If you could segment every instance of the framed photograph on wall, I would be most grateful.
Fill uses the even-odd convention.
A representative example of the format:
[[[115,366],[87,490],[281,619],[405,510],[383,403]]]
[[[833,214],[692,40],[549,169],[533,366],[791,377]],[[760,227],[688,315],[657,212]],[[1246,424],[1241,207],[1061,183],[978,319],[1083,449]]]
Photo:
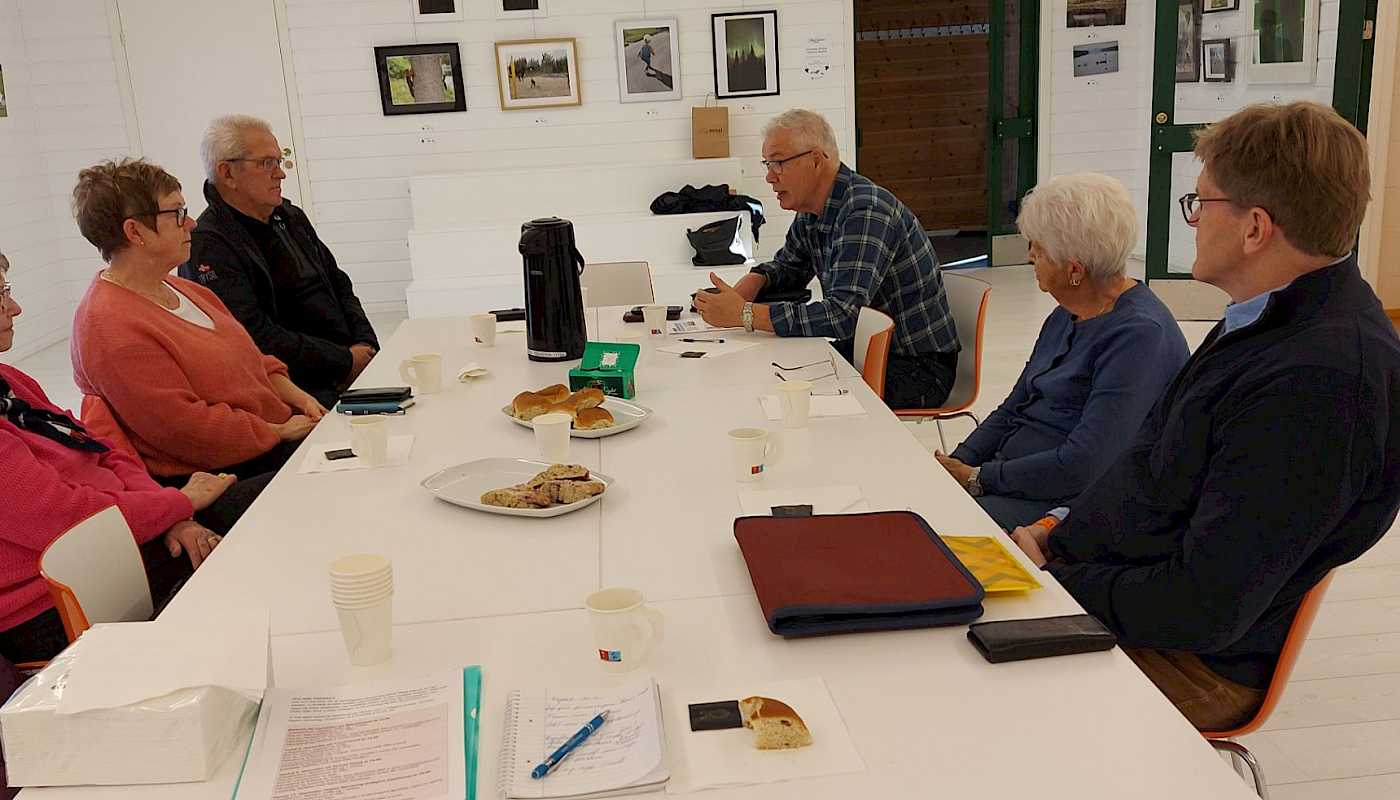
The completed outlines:
[[[1319,0],[1249,0],[1247,17],[1249,21],[1248,30],[1252,42],[1248,78],[1250,83],[1312,83],[1315,79],[1319,33]]]
[[[547,0],[486,0],[497,5],[497,19],[519,19],[543,18],[548,17]]]
[[[1203,13],[1210,13],[1235,10],[1240,9],[1240,0],[1204,0],[1204,4]]]
[[[458,5],[469,0],[410,0],[413,6],[413,17],[416,22],[435,22],[458,21],[462,20],[462,13]]]
[[[1200,81],[1201,66],[1200,62],[1201,48],[1201,0],[1177,0],[1177,30],[1175,79],[1177,83],[1195,83]]]
[[[779,67],[777,29],[777,10],[724,13],[712,14],[712,41],[715,79],[715,93],[718,98],[748,97],[779,94]]]
[[[1202,59],[1203,81],[1208,82],[1233,82],[1235,64],[1232,41],[1228,39],[1221,39],[1203,40],[1202,45]]]
[[[1118,26],[1126,24],[1126,0],[1067,0],[1066,13],[1066,24],[1068,28],[1103,26]]]
[[[498,75],[498,85],[502,110],[508,110],[580,105],[581,100],[576,40],[572,38],[555,38],[496,42],[495,47]]]
[[[3,78],[3,67],[0,65],[0,118],[4,118],[8,116],[8,109]]]
[[[618,21],[615,25],[615,41],[618,63],[619,93],[621,102],[640,102],[678,100],[682,97],[679,72],[679,27],[676,18],[662,19]]]
[[[466,111],[466,98],[458,43],[420,44],[376,47],[374,51],[382,108],[385,115],[417,114]]]
[[[1081,77],[1119,72],[1119,41],[1113,41],[1083,43],[1074,45],[1072,49],[1073,63],[1073,76]]]

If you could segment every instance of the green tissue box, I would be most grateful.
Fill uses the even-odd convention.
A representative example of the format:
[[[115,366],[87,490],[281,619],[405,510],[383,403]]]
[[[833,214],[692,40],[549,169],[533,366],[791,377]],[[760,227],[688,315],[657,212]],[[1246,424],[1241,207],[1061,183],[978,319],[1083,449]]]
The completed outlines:
[[[571,392],[590,387],[599,389],[607,395],[627,399],[635,398],[635,384],[634,371],[640,352],[640,345],[633,343],[590,342],[586,342],[586,347],[579,366],[569,371],[569,384]]]

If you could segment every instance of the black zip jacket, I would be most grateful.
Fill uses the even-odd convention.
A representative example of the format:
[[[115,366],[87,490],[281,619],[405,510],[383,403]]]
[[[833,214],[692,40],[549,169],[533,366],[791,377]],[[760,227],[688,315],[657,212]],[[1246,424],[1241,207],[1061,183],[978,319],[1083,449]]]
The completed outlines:
[[[1068,518],[1049,537],[1051,562],[1047,567],[1083,607],[1115,632],[1124,646],[1192,652],[1219,675],[1255,689],[1267,686],[1302,596],[1330,570],[1357,558],[1379,540],[1395,520],[1400,494],[1400,338],[1352,258],[1303,276],[1272,295],[1258,320],[1223,336],[1218,325],[1187,363],[1150,414],[1129,450],[1073,502]]]
[[[303,211],[286,200],[274,214],[273,228],[279,218],[290,246],[288,250],[306,273],[316,275],[326,289],[296,297],[280,294],[269,264],[269,255],[262,251],[235,211],[219,195],[213,184],[206,182],[203,190],[208,203],[193,233],[190,261],[180,268],[181,276],[200,283],[216,293],[264,352],[287,363],[292,381],[315,396],[338,390],[348,377],[353,361],[348,347],[359,342],[378,348],[378,341],[349,278],[338,266],[334,256],[320,239]]]

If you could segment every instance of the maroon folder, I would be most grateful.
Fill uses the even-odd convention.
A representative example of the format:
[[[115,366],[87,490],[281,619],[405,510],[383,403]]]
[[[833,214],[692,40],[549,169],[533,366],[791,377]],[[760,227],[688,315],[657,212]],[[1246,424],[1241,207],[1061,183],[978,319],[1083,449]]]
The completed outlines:
[[[787,637],[961,624],[981,617],[984,591],[980,583],[963,565],[922,518],[910,511],[800,517],[744,517],[735,520],[735,537],[743,553],[759,601],[771,632]]]

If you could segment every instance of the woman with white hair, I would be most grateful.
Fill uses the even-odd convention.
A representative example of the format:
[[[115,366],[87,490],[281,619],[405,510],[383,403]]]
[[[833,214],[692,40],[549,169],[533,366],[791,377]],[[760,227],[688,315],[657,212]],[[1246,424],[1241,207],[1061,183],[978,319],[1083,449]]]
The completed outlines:
[[[1024,200],[1017,227],[1030,243],[1029,256],[1039,288],[1059,303],[1044,323],[1030,357],[1007,399],[950,456],[936,452],[937,459],[1005,530],[1032,523],[1052,507],[1066,505],[1126,449],[1147,414],[1190,355],[1184,338],[1169,310],[1145,285],[1126,276],[1126,262],[1138,233],[1136,213],[1127,190],[1117,179],[1095,173],[1079,173],[1052,178],[1036,187]]]

